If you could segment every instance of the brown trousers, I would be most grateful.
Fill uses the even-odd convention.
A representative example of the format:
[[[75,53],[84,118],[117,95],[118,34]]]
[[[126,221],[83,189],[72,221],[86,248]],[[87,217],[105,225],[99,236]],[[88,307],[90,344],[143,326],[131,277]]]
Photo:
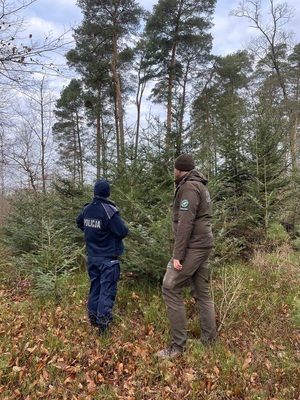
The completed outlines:
[[[206,342],[212,341],[217,337],[214,304],[210,292],[209,281],[208,260],[211,249],[188,249],[186,256],[182,263],[183,267],[181,271],[176,270],[173,266],[173,258],[169,261],[163,281],[162,291],[167,313],[170,323],[170,327],[171,345],[175,346],[182,350],[186,348],[187,332],[187,324],[186,313],[182,293],[185,286],[190,286],[192,295],[196,300],[199,313],[201,334],[201,341]]]

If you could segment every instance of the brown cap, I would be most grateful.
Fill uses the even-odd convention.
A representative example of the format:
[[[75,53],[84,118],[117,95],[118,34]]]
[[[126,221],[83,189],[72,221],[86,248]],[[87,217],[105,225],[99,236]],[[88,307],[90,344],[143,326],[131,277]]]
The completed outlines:
[[[195,164],[193,158],[188,154],[182,154],[175,160],[175,164],[174,165],[177,170],[182,171],[190,171],[195,168]]]

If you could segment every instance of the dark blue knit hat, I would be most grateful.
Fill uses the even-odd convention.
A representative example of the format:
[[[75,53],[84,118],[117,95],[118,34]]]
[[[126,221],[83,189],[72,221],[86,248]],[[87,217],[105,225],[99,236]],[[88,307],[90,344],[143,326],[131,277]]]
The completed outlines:
[[[95,196],[104,197],[106,198],[110,196],[110,185],[108,181],[104,179],[103,179],[96,181],[94,188],[94,194]]]

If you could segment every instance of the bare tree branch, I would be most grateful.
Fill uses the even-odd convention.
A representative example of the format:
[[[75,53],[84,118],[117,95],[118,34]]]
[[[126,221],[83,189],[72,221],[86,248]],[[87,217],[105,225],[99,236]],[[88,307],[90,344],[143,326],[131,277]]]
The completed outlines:
[[[24,80],[24,74],[30,74],[38,72],[61,73],[61,66],[54,61],[54,57],[58,55],[61,56],[68,50],[68,45],[74,41],[66,36],[71,30],[66,30],[56,38],[51,31],[41,40],[34,40],[32,33],[27,33],[24,39],[25,32],[27,28],[25,19],[21,14],[23,10],[32,4],[37,0],[13,0],[10,2],[7,0],[0,0],[0,77],[9,81],[18,82]]]

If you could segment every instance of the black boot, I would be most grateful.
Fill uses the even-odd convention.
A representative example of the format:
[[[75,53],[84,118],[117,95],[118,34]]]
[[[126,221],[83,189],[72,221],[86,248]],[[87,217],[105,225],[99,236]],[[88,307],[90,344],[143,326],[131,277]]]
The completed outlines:
[[[107,338],[109,335],[109,328],[108,324],[102,325],[104,324],[99,324],[101,325],[98,325],[99,332],[99,336],[104,337],[102,338]]]
[[[92,315],[89,317],[90,321],[91,327],[98,327],[97,319],[96,316]]]

